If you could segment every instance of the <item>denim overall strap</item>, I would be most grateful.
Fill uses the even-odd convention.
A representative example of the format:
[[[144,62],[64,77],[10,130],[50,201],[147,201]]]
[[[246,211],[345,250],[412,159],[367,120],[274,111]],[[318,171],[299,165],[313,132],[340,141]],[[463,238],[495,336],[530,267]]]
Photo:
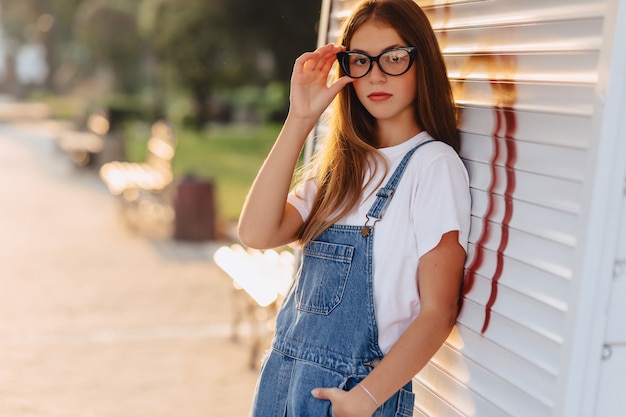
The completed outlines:
[[[433,140],[428,140],[419,144],[407,152],[385,186],[379,189],[376,194],[377,198],[370,209],[367,215],[368,218],[376,219],[377,222],[382,218],[391,200],[401,178],[404,173],[410,159],[417,149],[426,144],[435,141]]]

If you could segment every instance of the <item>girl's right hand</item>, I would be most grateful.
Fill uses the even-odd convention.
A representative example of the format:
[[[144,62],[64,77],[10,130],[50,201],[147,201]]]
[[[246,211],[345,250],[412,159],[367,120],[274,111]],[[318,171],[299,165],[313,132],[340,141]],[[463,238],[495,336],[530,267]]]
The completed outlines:
[[[329,85],[328,77],[338,52],[344,51],[345,47],[328,44],[314,51],[302,54],[295,62],[291,80],[290,101],[290,116],[296,118],[307,119],[314,122],[318,119],[342,88],[353,80],[345,75]]]

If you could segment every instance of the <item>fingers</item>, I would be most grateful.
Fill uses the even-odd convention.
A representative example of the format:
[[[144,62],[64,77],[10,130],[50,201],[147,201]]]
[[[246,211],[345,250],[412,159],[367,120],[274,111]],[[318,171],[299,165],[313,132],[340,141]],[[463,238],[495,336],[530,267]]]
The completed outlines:
[[[346,48],[332,44],[328,44],[312,52],[306,52],[296,59],[294,67],[294,70],[298,72],[313,71],[329,72],[336,59],[336,54]]]
[[[335,94],[342,90],[346,85],[354,81],[355,80],[347,76],[342,76],[330,85],[329,88]]]
[[[328,44],[314,51],[302,54],[296,61],[291,79],[290,100],[290,114],[308,118],[318,118],[329,105],[333,99],[350,80],[344,77],[335,80],[330,83],[329,77],[332,67],[336,61],[336,54],[346,48],[332,44]]]
[[[337,393],[343,393],[345,392],[338,388],[316,388],[311,391],[312,396],[318,399],[325,400],[331,400],[336,397]]]
[[[340,51],[344,49],[344,48],[329,44],[319,49],[320,58],[317,65],[316,69],[322,71],[328,72],[333,64],[336,60],[336,54]]]

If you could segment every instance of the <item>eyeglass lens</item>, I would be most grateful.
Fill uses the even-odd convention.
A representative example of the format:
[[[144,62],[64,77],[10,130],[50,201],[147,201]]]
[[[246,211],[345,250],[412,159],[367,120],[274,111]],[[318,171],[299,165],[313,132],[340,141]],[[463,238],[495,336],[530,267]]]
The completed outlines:
[[[342,61],[342,66],[347,75],[354,78],[359,78],[365,76],[371,70],[374,61],[377,61],[380,69],[385,73],[393,76],[402,74],[408,70],[412,62],[410,50],[406,49],[394,49],[384,52],[376,57],[371,57],[365,54],[356,52],[346,52]]]

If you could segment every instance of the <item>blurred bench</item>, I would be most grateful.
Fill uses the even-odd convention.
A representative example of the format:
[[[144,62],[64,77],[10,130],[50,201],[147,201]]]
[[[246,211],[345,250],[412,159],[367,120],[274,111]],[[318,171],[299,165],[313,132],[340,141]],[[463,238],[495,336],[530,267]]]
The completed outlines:
[[[106,136],[109,131],[110,127],[109,121],[105,113],[101,111],[95,111],[88,116],[84,126],[80,128],[73,128],[62,131],[57,138],[57,143],[60,149],[69,155],[72,161],[78,166],[93,166],[96,162],[96,156],[100,154],[104,148]]]
[[[274,250],[267,250],[263,251],[244,248],[237,244],[230,246],[222,246],[214,253],[214,259],[217,265],[232,279],[233,287],[233,317],[231,325],[232,339],[236,341],[240,338],[243,323],[249,332],[251,339],[249,366],[254,369],[259,365],[261,356],[273,333],[275,317],[281,302],[290,287],[293,276],[295,261],[295,256],[289,251],[278,252]]]
[[[134,224],[143,218],[156,216],[169,219],[173,218],[170,187],[174,178],[172,167],[176,146],[176,142],[169,125],[164,121],[158,121],[151,127],[151,136],[148,141],[145,161],[141,163],[121,161],[113,161],[103,164],[99,171],[100,177],[113,195],[121,197],[124,219]]]

